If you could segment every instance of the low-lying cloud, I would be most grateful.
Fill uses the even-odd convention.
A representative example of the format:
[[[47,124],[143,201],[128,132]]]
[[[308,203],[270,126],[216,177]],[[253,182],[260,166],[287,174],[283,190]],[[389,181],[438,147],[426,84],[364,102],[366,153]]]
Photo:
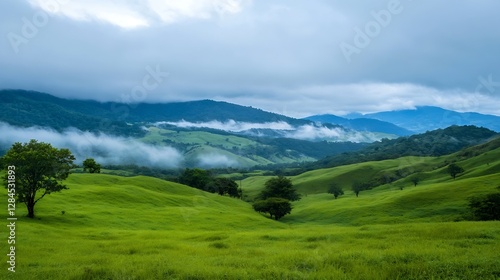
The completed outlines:
[[[184,159],[181,153],[172,147],[160,146],[153,146],[128,138],[111,136],[104,134],[95,134],[74,129],[69,129],[61,133],[51,129],[37,127],[23,128],[12,126],[8,124],[0,122],[0,147],[7,150],[14,142],[29,142],[32,138],[42,142],[47,142],[58,148],[68,148],[75,156],[80,164],[85,158],[92,157],[98,162],[105,165],[114,165],[133,164],[141,166],[164,168],[171,168],[178,167]]]
[[[346,130],[339,127],[331,128],[323,126],[304,125],[300,126],[295,130],[287,133],[285,137],[303,140],[315,141],[320,140],[328,140],[338,142],[354,142],[356,143],[365,142],[369,143],[377,141],[382,138],[374,133],[368,132],[361,132],[353,130]]]
[[[182,128],[207,128],[261,137],[282,137],[312,141],[320,141],[324,140],[338,142],[374,142],[380,140],[382,136],[369,132],[363,132],[345,129],[341,127],[329,127],[318,125],[309,125],[293,126],[286,122],[277,122],[257,123],[241,122],[230,120],[223,122],[219,121],[199,122],[194,123],[182,120],[178,122],[160,122],[156,123],[157,126],[166,125],[170,125]]]
[[[217,120],[206,122],[198,122],[194,123],[183,120],[176,122],[159,122],[155,125],[163,125],[165,124],[183,128],[206,128],[215,129],[232,132],[241,132],[253,129],[262,129],[285,130],[294,130],[293,126],[285,122],[272,122],[260,123],[238,122],[233,120],[229,120],[225,122],[217,121]]]
[[[228,156],[216,153],[211,153],[207,154],[203,154],[197,157],[199,167],[209,167],[207,168],[216,167],[232,167],[237,166],[239,165],[237,161],[228,157]]]

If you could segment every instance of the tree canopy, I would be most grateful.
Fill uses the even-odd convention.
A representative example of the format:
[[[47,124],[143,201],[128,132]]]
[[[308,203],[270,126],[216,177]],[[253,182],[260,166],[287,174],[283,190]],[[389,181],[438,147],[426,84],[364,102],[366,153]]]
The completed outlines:
[[[101,165],[96,162],[93,158],[88,158],[83,161],[83,171],[86,172],[88,171],[90,173],[100,173],[101,167]]]
[[[259,200],[265,200],[272,197],[276,197],[286,199],[292,201],[296,201],[300,199],[300,194],[298,194],[291,181],[291,180],[283,176],[277,176],[279,177],[272,178],[266,181],[264,189],[259,196]]]
[[[370,189],[370,184],[368,183],[358,182],[354,182],[352,186],[352,189],[356,196],[357,198],[359,195],[359,194],[361,191]]]
[[[344,192],[342,188],[337,184],[336,183],[332,183],[329,188],[328,191],[328,193],[333,194],[335,199],[336,199],[340,196],[344,194]]]
[[[253,205],[254,210],[258,212],[265,213],[269,213],[272,219],[274,215],[274,220],[279,220],[287,214],[291,214],[292,207],[288,199],[272,197],[265,200],[260,200],[256,201]]]
[[[455,179],[457,175],[464,172],[464,169],[456,164],[454,163],[453,163],[448,166],[448,172],[451,176],[454,180]]]
[[[492,193],[484,196],[472,197],[469,201],[469,207],[473,214],[475,219],[480,220],[500,220],[500,192]]]
[[[58,149],[51,146],[51,144],[31,140],[29,143],[15,143],[7,152],[4,156],[2,161],[4,165],[9,166],[15,171],[15,181],[16,185],[15,192],[18,201],[26,204],[28,211],[28,217],[34,218],[34,207],[36,203],[46,195],[54,192],[58,192],[68,188],[61,183],[69,176],[71,168],[75,167],[73,161],[76,159],[68,149]],[[8,175],[3,179],[8,180]]]
[[[239,198],[241,196],[240,191],[237,184],[234,180],[227,178],[215,178],[213,181],[214,187],[216,191],[219,195],[228,195],[231,197],[237,197]]]

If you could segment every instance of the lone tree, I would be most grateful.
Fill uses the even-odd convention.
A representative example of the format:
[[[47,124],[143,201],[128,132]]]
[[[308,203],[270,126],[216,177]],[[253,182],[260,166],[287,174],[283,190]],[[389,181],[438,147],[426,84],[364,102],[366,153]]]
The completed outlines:
[[[90,173],[100,173],[101,167],[101,165],[96,162],[93,158],[88,158],[83,161],[83,171],[86,172],[88,171]]]
[[[28,143],[15,143],[3,157],[3,164],[14,168],[16,185],[15,194],[18,201],[26,204],[28,211],[28,217],[34,218],[34,208],[36,203],[46,195],[54,192],[58,192],[68,187],[60,183],[69,176],[71,168],[76,167],[73,163],[75,158],[68,149],[56,149],[49,144],[32,140]],[[8,177],[3,178],[7,181]]]
[[[342,188],[337,184],[336,183],[332,183],[329,188],[328,191],[328,193],[333,194],[335,199],[337,199],[339,196],[344,195],[344,192]]]
[[[448,172],[451,176],[454,180],[455,179],[457,175],[464,172],[464,169],[456,164],[454,163],[453,163],[448,166]]]
[[[285,216],[286,214],[290,214],[292,209],[291,203],[287,199],[272,197],[265,200],[260,200],[256,201],[253,205],[254,210],[258,212],[265,213],[269,213],[271,218],[278,220]]]
[[[484,196],[472,197],[469,201],[469,207],[472,212],[474,216],[477,220],[500,220],[500,192],[496,193],[492,193]]]
[[[277,176],[279,177],[272,178],[266,181],[264,189],[259,196],[259,200],[266,200],[267,198],[274,197],[282,198],[291,201],[295,201],[300,200],[300,194],[298,194],[291,181],[291,180],[283,176]]]
[[[410,179],[412,180],[410,181],[415,185],[413,186],[417,186],[420,181],[420,178],[418,177],[414,177]]]
[[[272,219],[278,220],[287,214],[291,214],[292,207],[290,201],[295,201],[300,199],[300,197],[293,185],[290,179],[279,175],[278,177],[272,178],[266,181],[264,190],[260,194],[257,201],[253,205],[254,210],[263,213],[269,213]]]
[[[352,186],[352,189],[356,196],[357,198],[359,195],[359,194],[361,191],[369,189],[369,185],[368,183],[354,182]]]
[[[226,194],[232,197],[240,198],[241,196],[241,191],[238,187],[237,183],[233,180],[228,178],[215,178],[213,182],[215,190],[216,190],[219,195],[226,195]]]

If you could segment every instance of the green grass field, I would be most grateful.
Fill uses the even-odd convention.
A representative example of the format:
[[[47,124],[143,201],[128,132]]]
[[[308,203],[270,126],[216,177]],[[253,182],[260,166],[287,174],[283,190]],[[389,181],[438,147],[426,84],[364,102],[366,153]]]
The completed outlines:
[[[500,185],[498,149],[460,162],[467,171],[454,181],[443,169],[434,167],[449,158],[404,158],[392,161],[374,162],[308,172],[292,178],[304,197],[293,205],[295,210],[278,222],[253,211],[250,204],[240,200],[207,193],[181,185],[143,176],[128,177],[100,174],[73,174],[66,180],[69,190],[44,197],[35,208],[37,219],[27,219],[24,205],[18,205],[16,235],[16,274],[8,272],[5,260],[0,279],[481,279],[500,279],[500,222],[476,222],[463,220],[467,215],[467,200],[470,196],[492,192]],[[415,188],[406,178],[362,193],[357,198],[350,191],[336,200],[325,192],[324,184],[335,178],[347,185],[352,178],[377,175],[402,167],[411,167],[422,171],[423,181]],[[246,193],[256,193],[268,177],[256,176],[242,181]],[[1,231],[3,259],[7,259],[7,231]],[[6,192],[1,192],[1,205],[6,209],[7,199]],[[0,218],[7,222],[4,210]],[[405,184],[401,191],[398,184]]]

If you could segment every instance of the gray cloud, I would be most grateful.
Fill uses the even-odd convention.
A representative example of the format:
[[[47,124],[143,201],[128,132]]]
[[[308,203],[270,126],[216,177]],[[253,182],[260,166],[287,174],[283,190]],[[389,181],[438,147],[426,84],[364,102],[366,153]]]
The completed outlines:
[[[343,142],[347,141],[354,142],[372,142],[380,140],[385,137],[389,137],[386,135],[378,135],[374,133],[351,130],[347,130],[343,128],[337,127],[332,128],[319,125],[309,125],[293,126],[286,122],[256,123],[240,122],[232,120],[225,122],[216,121],[192,123],[194,122],[183,121],[176,122],[159,122],[155,124],[159,126],[166,124],[184,128],[208,128],[240,133],[255,136],[262,137],[266,136],[265,131],[269,129],[273,130],[273,136],[279,135],[283,137],[296,139],[313,141],[324,140],[336,142]],[[219,155],[216,157],[207,156],[206,162],[201,160],[205,166],[208,162],[227,162],[228,160],[223,158]]]
[[[293,128],[291,125],[285,122],[278,122],[258,123],[238,122],[233,120],[229,120],[225,122],[218,121],[202,122],[195,123],[182,120],[178,122],[159,122],[155,124],[159,126],[164,124],[173,125],[178,127],[187,128],[208,128],[221,130],[233,132],[241,132],[246,131],[252,129],[263,129],[286,130],[292,130]]]
[[[25,1],[6,0],[0,3],[0,33],[4,39],[0,41],[0,68],[10,70],[0,73],[0,88],[22,88],[48,92],[63,97],[119,101],[122,94],[129,94],[135,86],[142,83],[146,67],[158,65],[170,74],[169,78],[147,94],[146,101],[151,102],[210,98],[254,106],[298,117],[314,113],[361,111],[366,112],[407,108],[418,105],[435,105],[456,110],[500,114],[500,71],[498,67],[500,57],[496,53],[500,46],[500,19],[496,14],[500,7],[500,2],[492,0],[478,1],[399,1],[403,9],[399,14],[393,15],[389,24],[381,29],[359,53],[353,55],[350,63],[346,60],[339,46],[343,42],[353,44],[357,28],[364,30],[374,18],[372,13],[386,9],[390,0],[350,2],[342,1],[241,1],[233,0],[207,1],[94,1],[78,6],[81,1],[71,1],[58,13],[50,13],[46,24],[41,25],[27,43],[20,44],[16,55],[7,34],[22,34],[26,19],[30,21],[43,10]],[[496,82],[494,87],[482,88],[479,95],[475,93],[481,78],[490,76]],[[136,28],[115,22],[129,17],[139,20]],[[151,6],[164,3],[159,13],[152,11]]]
[[[232,159],[226,155],[223,155],[219,153],[208,153],[206,154],[202,154],[197,157],[198,162],[198,166],[206,168],[223,167],[238,167],[239,165],[237,161],[233,159]]]

